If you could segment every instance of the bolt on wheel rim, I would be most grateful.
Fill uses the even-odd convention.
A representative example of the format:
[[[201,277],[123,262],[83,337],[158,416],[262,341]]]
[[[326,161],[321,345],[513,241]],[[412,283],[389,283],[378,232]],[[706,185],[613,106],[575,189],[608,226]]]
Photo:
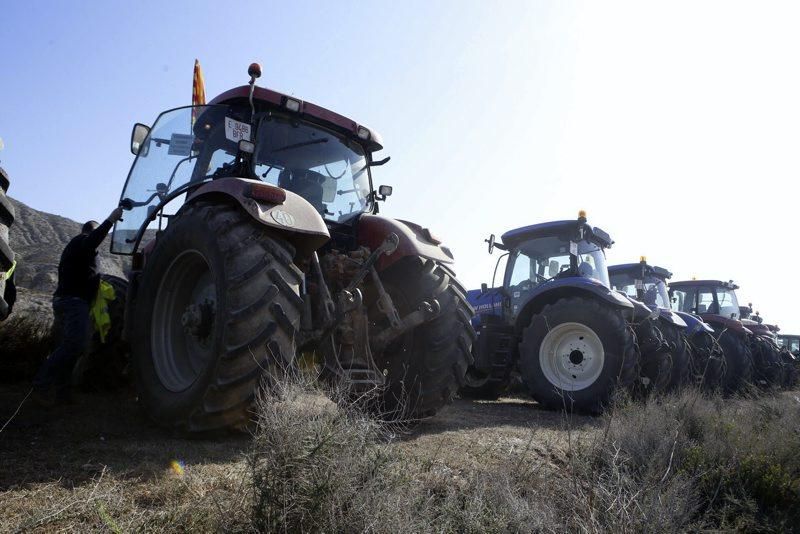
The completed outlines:
[[[590,386],[599,378],[604,366],[604,349],[600,339],[591,328],[583,324],[571,322],[559,324],[548,332],[541,344],[539,352],[539,362],[543,373],[550,383],[565,391],[576,391],[584,389]]]
[[[157,292],[151,319],[151,350],[155,371],[162,385],[169,391],[180,392],[190,387],[207,367],[213,356],[212,340],[215,321],[216,289],[210,268],[204,256],[197,250],[186,250],[171,261],[162,279]]]

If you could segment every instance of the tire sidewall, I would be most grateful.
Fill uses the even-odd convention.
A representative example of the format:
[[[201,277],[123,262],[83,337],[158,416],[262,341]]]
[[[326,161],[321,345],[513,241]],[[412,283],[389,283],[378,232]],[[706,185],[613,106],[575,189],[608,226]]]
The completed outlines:
[[[578,297],[571,299],[561,299],[553,305],[545,307],[542,313],[534,315],[529,326],[524,330],[519,349],[519,361],[524,380],[533,396],[542,403],[552,406],[574,403],[576,407],[592,410],[599,409],[599,404],[607,400],[615,388],[623,366],[626,349],[624,333],[619,331],[619,325],[625,324],[618,310],[588,297]],[[602,343],[604,354],[604,363],[602,371],[593,383],[585,388],[573,391],[564,390],[549,381],[542,370],[540,360],[540,350],[542,342],[549,331],[558,325],[569,322],[580,323],[592,330]],[[582,300],[583,306],[568,300]],[[617,321],[615,315],[620,315]]]
[[[216,240],[215,234],[203,218],[195,212],[186,212],[178,217],[158,238],[155,248],[149,258],[141,278],[140,291],[136,301],[132,346],[132,366],[139,392],[139,397],[153,417],[159,421],[169,424],[175,421],[186,420],[186,415],[202,404],[204,395],[212,379],[221,354],[224,335],[224,322],[217,318],[225,316],[224,273],[225,259]],[[152,324],[151,314],[166,270],[181,252],[193,249],[202,254],[208,263],[215,286],[216,304],[216,317],[211,348],[212,359],[190,387],[180,392],[173,392],[164,387],[155,369],[151,348]]]

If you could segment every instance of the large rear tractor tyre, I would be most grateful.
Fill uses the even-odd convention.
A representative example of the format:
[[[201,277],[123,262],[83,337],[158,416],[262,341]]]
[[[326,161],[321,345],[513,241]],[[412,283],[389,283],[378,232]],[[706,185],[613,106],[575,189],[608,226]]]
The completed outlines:
[[[301,315],[302,298],[298,295],[303,273],[293,264],[294,248],[281,238],[273,236],[236,206],[201,201],[183,208],[159,238],[141,277],[132,332],[132,364],[141,402],[147,413],[159,424],[186,432],[203,432],[245,427],[253,418],[250,410],[259,387],[285,372],[292,365],[295,353],[295,334]]]
[[[661,321],[660,328],[666,342],[670,345],[671,366],[670,375],[665,390],[669,392],[675,391],[687,383],[690,370],[690,351],[687,339],[683,328]]]
[[[125,279],[110,275],[103,274],[100,278],[114,287],[115,299],[108,304],[108,312],[111,320],[110,329],[103,341],[97,331],[93,332],[89,350],[78,361],[73,369],[72,378],[73,384],[84,389],[95,390],[113,390],[125,386],[130,380],[129,365],[130,346],[123,338],[124,320],[128,283]]]
[[[673,366],[670,352],[664,348],[665,343],[660,323],[657,327],[655,321],[647,319],[634,327],[640,360],[639,378],[637,386],[634,390],[637,395],[645,397],[665,393],[670,382]]]
[[[729,394],[744,390],[747,385],[751,383],[753,376],[753,359],[751,351],[747,345],[747,341],[743,335],[735,333],[729,330],[725,330],[719,335],[718,340],[723,352],[725,364],[721,380],[722,393]]]
[[[714,335],[706,331],[695,332],[688,340],[690,349],[689,360],[689,379],[690,383],[707,391],[715,392],[720,389],[725,367],[725,360],[721,348]]]
[[[424,301],[437,300],[441,308],[437,316],[400,336],[382,351],[373,355],[375,362],[386,378],[378,408],[379,413],[386,419],[412,421],[432,416],[451,401],[464,382],[465,373],[473,360],[471,350],[476,335],[471,324],[472,310],[466,299],[466,292],[450,269],[436,261],[415,257],[408,257],[400,260],[381,274],[382,282],[402,317],[414,311]],[[388,327],[386,319],[375,306],[369,310],[372,331],[379,332]]]
[[[764,389],[772,389],[781,387],[783,376],[783,367],[780,354],[777,348],[767,341],[758,338],[751,344],[751,349],[753,356],[753,374],[754,382],[760,387]]]
[[[15,260],[15,255],[9,245],[9,228],[13,224],[15,217],[15,212],[14,208],[6,194],[9,184],[9,179],[7,173],[0,167],[0,272],[5,273],[9,271],[13,265]],[[13,306],[16,299],[16,288],[14,284],[13,277],[7,280],[6,275],[0,276],[0,321],[5,320],[11,312]]]
[[[568,297],[546,306],[532,318],[530,326],[525,329],[519,349],[519,364],[523,379],[532,396],[546,408],[597,414],[609,405],[616,389],[628,389],[638,377],[638,360],[633,337],[620,310],[592,298]]]

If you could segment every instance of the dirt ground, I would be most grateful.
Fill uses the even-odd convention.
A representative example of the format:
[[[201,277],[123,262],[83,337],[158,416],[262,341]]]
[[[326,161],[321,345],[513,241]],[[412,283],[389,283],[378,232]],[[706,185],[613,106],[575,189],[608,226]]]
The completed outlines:
[[[147,503],[174,471],[172,461],[178,461],[187,469],[214,476],[237,470],[250,443],[249,436],[240,434],[206,439],[190,439],[172,435],[149,422],[138,407],[132,394],[78,394],[74,405],[44,410],[28,399],[0,435],[0,526],[43,526],[35,514],[37,498],[45,505],[53,498],[65,499],[96,484],[99,478],[125,486],[136,503]],[[570,440],[586,438],[602,423],[598,418],[574,416],[568,420],[562,414],[546,411],[530,400],[505,398],[497,401],[457,400],[437,416],[398,436],[393,446],[400,447],[424,461],[445,463],[452,468],[467,470],[486,468],[494,459],[523,453],[540,457],[542,462],[563,465]],[[7,422],[29,390],[24,386],[0,386],[0,426]]]

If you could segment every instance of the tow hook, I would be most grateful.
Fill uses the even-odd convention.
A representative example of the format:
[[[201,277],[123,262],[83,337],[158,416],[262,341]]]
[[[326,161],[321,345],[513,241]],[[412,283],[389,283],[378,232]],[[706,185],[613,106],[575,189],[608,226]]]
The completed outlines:
[[[441,311],[441,305],[436,299],[421,302],[416,311],[410,313],[401,319],[397,328],[393,327],[389,329],[384,330],[377,335],[373,337],[371,345],[374,351],[380,352],[392,341],[409,330],[414,328],[437,317]]]

